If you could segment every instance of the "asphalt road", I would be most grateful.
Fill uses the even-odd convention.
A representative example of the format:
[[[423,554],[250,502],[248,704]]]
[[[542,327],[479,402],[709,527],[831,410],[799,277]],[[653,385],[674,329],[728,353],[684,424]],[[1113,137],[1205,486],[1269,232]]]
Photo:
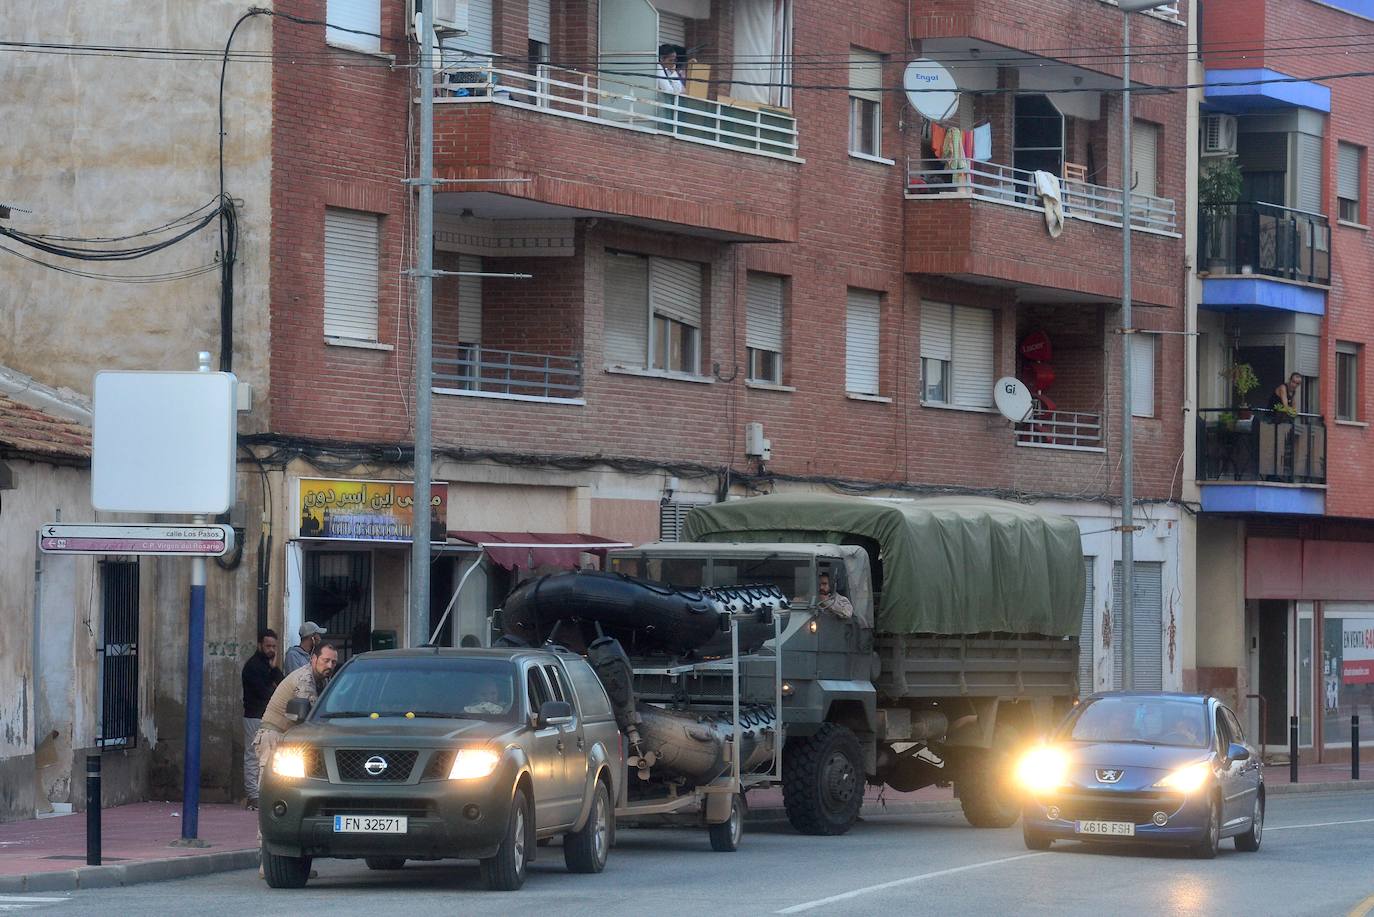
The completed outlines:
[[[0,899],[0,911],[39,915],[192,914],[201,917],[319,913],[434,915],[469,914],[622,915],[849,914],[899,913],[1108,915],[1131,914],[1360,915],[1374,903],[1374,792],[1272,798],[1263,849],[1253,854],[1236,852],[1228,840],[1216,861],[1196,861],[1180,853],[1058,844],[1048,853],[1031,853],[1022,846],[1019,829],[974,830],[955,814],[868,817],[844,838],[796,836],[786,824],[749,824],[742,849],[733,854],[711,853],[704,830],[621,830],[606,872],[598,876],[567,875],[558,848],[543,848],[522,892],[493,894],[480,889],[475,864],[415,864],[396,874],[373,873],[355,861],[319,861],[319,877],[304,891],[270,890],[250,871],[129,887]]]

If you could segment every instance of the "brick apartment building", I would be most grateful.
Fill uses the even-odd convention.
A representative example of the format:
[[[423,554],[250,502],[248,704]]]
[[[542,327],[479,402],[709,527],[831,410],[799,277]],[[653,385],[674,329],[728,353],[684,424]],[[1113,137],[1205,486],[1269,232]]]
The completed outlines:
[[[1106,0],[1043,0],[1031,9],[993,0],[868,0],[813,5],[783,0],[467,0],[465,32],[445,36],[436,93],[436,269],[510,276],[444,277],[435,284],[434,424],[437,538],[430,623],[407,620],[408,520],[387,507],[405,502],[411,471],[415,238],[416,50],[403,0],[286,0],[241,24],[225,83],[226,193],[240,200],[241,241],[233,347],[235,370],[255,387],[252,410],[241,417],[240,525],[247,545],[240,563],[210,567],[204,798],[232,797],[238,785],[238,673],[263,616],[291,643],[301,620],[322,623],[348,654],[363,641],[413,642],[437,621],[466,577],[440,641],[478,640],[514,578],[576,546],[670,538],[690,505],[763,491],[836,488],[902,499],[934,491],[988,494],[1035,501],[1078,519],[1089,561],[1081,680],[1085,692],[1120,684],[1119,555],[1122,184],[1133,188],[1135,327],[1129,354],[1135,370],[1136,670],[1139,685],[1181,689],[1192,677],[1194,636],[1182,577],[1186,354],[1188,170],[1195,147],[1186,92],[1148,92],[1189,81],[1190,3],[1133,16],[1135,102],[1134,174],[1121,174],[1121,12]],[[118,115],[145,95],[112,61],[83,61],[85,77],[110,86],[100,106],[57,72],[58,100],[34,83],[24,104],[51,111],[59,101],[147,146],[135,160],[104,150],[89,131],[70,142],[85,174],[120,174],[96,207],[53,176],[30,169],[33,182],[80,213],[91,237],[152,226],[147,201],[171,214],[171,192],[213,194],[216,64],[162,85],[188,115],[174,124],[132,131]],[[189,351],[216,348],[216,288],[202,279],[193,296],[171,291],[101,316],[93,330],[122,329],[136,349],[97,348],[85,334],[60,354],[15,337],[3,360],[41,380],[87,390],[86,367],[190,368]],[[183,667],[176,635],[186,571],[165,561],[143,561],[153,599],[143,626],[157,651],[142,670],[156,714],[141,730],[154,792],[177,790]],[[961,87],[958,106],[938,125],[919,116],[900,91],[907,61],[940,61]],[[29,315],[50,320],[103,289],[24,266]],[[242,11],[218,2],[197,22],[176,20],[167,47],[220,47]],[[1038,392],[1035,414],[1015,426],[993,409],[993,381],[1018,375]],[[685,94],[659,93],[653,65],[662,42],[690,49]],[[1056,178],[1064,215],[1062,235],[1050,235],[1034,172]],[[189,266],[215,257],[208,238],[167,255]],[[767,461],[757,457],[751,423],[772,443]],[[15,149],[50,154],[37,130]],[[972,157],[949,139],[954,129],[971,134]],[[133,45],[135,23],[105,23]],[[124,220],[120,200],[144,207]]]
[[[1374,6],[1351,0],[1210,0],[1201,21],[1205,78],[1202,125],[1202,174],[1234,164],[1239,172],[1237,203],[1203,198],[1199,223],[1198,347],[1197,496],[1201,506],[1197,536],[1198,686],[1234,695],[1247,709],[1252,731],[1273,746],[1287,747],[1289,716],[1298,716],[1301,754],[1314,760],[1343,760],[1349,753],[1351,713],[1370,714],[1374,659],[1374,492],[1369,487],[1371,399],[1366,346],[1374,337],[1374,248],[1369,235],[1369,157],[1374,141],[1374,99],[1367,79],[1322,78],[1350,70],[1337,44],[1365,47],[1374,33]],[[1266,408],[1276,387],[1292,373],[1301,379],[1292,416],[1236,407]],[[1241,398],[1228,371],[1238,363],[1251,366],[1259,387]]]

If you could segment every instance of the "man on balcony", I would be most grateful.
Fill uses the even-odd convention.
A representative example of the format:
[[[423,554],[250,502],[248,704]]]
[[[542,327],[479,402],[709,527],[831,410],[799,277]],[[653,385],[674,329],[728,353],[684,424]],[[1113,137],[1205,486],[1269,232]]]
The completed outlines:
[[[1268,407],[1271,412],[1275,412],[1271,419],[1280,420],[1279,412],[1293,413],[1297,411],[1296,397],[1302,383],[1302,375],[1296,372],[1292,372],[1285,383],[1281,383],[1272,391]]]
[[[658,47],[657,88],[659,92],[671,95],[682,95],[685,90],[685,81],[678,64],[680,52],[685,54],[685,49],[681,49],[677,46],[672,44],[663,44]]]

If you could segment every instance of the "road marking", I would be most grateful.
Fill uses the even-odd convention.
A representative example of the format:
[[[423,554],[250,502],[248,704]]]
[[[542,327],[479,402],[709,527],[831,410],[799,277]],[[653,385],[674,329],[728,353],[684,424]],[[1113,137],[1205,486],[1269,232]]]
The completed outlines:
[[[1294,825],[1276,826],[1265,826],[1265,832],[1335,826],[1354,824],[1362,824],[1374,822],[1374,818],[1367,818],[1365,819],[1347,820]]]
[[[857,889],[836,895],[796,905],[774,912],[778,914],[793,914],[855,898],[869,893],[991,866],[1008,863],[1045,855],[1045,851],[1024,854],[930,872]]]
[[[1374,896],[1373,894],[1356,905],[1356,907],[1350,911],[1348,917],[1366,917],[1374,908]]]
[[[54,904],[69,901],[69,897],[48,897],[14,896],[0,895],[0,912],[7,912],[27,910],[47,904]]]

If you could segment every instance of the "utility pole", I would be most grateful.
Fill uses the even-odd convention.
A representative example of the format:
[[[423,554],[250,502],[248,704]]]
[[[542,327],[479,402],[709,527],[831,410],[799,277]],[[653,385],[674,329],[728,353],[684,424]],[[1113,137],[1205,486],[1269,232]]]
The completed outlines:
[[[429,640],[430,571],[431,555],[430,535],[432,370],[433,213],[434,97],[433,57],[435,40],[432,0],[423,0],[417,4],[420,53],[418,73],[420,104],[418,260],[416,275],[418,286],[417,320],[414,347],[416,389],[415,408],[412,546],[410,588],[409,645],[419,645]]]

